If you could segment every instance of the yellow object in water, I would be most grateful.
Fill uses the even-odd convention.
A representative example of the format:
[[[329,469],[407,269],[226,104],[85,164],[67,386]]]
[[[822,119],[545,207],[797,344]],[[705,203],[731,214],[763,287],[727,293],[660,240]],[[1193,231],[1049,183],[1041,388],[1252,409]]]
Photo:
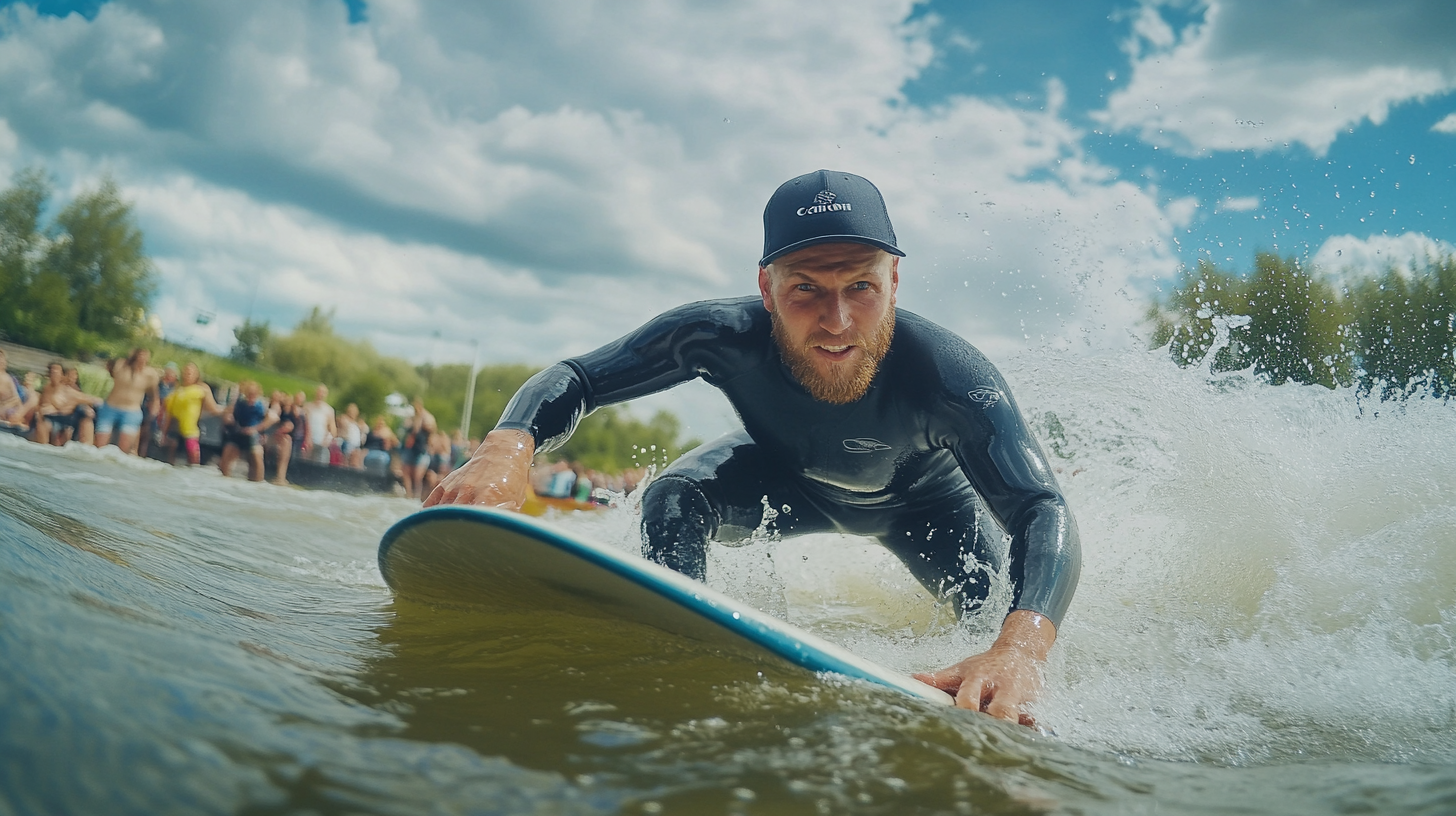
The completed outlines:
[[[533,490],[529,490],[521,508],[521,512],[527,515],[540,517],[552,509],[565,512],[584,511],[594,511],[599,509],[603,506],[592,502],[577,501],[569,498],[544,497],[537,495]]]

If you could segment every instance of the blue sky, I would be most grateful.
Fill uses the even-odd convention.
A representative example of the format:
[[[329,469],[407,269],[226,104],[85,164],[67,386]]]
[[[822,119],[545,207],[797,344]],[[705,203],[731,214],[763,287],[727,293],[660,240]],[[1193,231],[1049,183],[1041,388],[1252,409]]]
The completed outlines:
[[[958,331],[994,355],[1052,346],[1100,347],[1135,342],[1147,297],[1200,257],[1246,271],[1257,249],[1297,256],[1332,276],[1366,274],[1456,245],[1449,200],[1456,174],[1456,6],[1444,0],[1021,2],[846,0],[831,5],[547,2],[516,4],[324,0],[178,4],[159,1],[0,3],[0,171],[41,163],[55,175],[62,200],[110,172],[135,204],[162,282],[155,311],[169,337],[224,351],[245,316],[288,328],[314,304],[336,309],[340,328],[414,361],[468,360],[476,340],[484,360],[544,362],[593,348],[681,301],[752,293],[763,202],[781,180],[820,167],[860,172],[883,188],[906,251],[901,303]]]

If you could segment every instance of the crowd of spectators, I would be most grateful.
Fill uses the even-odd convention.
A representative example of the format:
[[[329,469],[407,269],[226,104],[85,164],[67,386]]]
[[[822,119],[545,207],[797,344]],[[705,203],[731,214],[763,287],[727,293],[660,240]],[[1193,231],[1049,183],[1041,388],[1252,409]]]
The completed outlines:
[[[137,348],[127,357],[107,361],[105,368],[112,381],[105,399],[82,390],[77,369],[59,361],[49,363],[45,379],[30,371],[19,378],[9,373],[5,350],[0,347],[0,430],[43,444],[62,446],[72,441],[101,448],[113,443],[123,452],[175,464],[181,452],[190,466],[202,466],[205,452],[214,453],[224,476],[245,464],[249,480],[262,481],[270,463],[274,484],[287,485],[290,468],[298,463],[393,475],[408,496],[422,500],[444,476],[465,462],[478,444],[459,430],[447,435],[418,397],[397,426],[383,413],[366,422],[353,402],[339,412],[328,402],[328,387],[317,385],[311,401],[303,391],[291,394],[277,389],[265,398],[261,385],[253,380],[218,389],[203,381],[201,368],[193,362],[152,367],[148,350]],[[625,495],[645,477],[640,469],[612,475],[584,468],[578,463],[559,461],[536,468],[532,487],[539,496],[582,503],[595,502],[595,487]],[[218,418],[221,432],[209,441],[204,439],[208,416]]]

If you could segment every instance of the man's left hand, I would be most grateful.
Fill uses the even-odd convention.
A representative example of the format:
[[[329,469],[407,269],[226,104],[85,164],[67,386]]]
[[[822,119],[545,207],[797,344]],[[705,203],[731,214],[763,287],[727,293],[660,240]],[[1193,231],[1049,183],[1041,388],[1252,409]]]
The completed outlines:
[[[1056,637],[1055,627],[1046,617],[1030,610],[1016,610],[1008,616],[996,641],[987,651],[935,672],[914,675],[915,679],[954,695],[958,707],[975,710],[1029,727],[1035,727],[1035,720],[1023,710],[1025,705],[1035,700],[1042,687],[1041,668]]]

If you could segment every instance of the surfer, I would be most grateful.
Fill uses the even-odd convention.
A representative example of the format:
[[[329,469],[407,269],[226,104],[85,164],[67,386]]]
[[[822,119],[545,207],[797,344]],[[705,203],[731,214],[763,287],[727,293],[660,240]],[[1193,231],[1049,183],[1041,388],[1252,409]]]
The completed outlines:
[[[743,540],[765,519],[765,503],[776,511],[772,526],[784,536],[831,531],[874,537],[894,553],[929,592],[954,604],[958,614],[979,609],[1004,561],[1012,583],[1012,603],[995,643],[986,652],[916,678],[955,695],[957,705],[1031,725],[1023,707],[1039,693],[1043,665],[1081,572],[1075,521],[1042,453],[997,369],[967,341],[928,320],[895,308],[900,251],[880,191],[860,176],[822,170],[789,180],[775,191],[764,212],[765,244],[755,297],[699,302],[668,311],[618,341],[535,374],[517,393],[470,461],[443,480],[424,504],[471,503],[518,509],[525,495],[532,456],[564,443],[582,417],[600,407],[653,393],[699,377],[725,392],[745,427],[687,453],[644,489],[643,550],[647,558],[700,580],[705,577],[707,542]]]

